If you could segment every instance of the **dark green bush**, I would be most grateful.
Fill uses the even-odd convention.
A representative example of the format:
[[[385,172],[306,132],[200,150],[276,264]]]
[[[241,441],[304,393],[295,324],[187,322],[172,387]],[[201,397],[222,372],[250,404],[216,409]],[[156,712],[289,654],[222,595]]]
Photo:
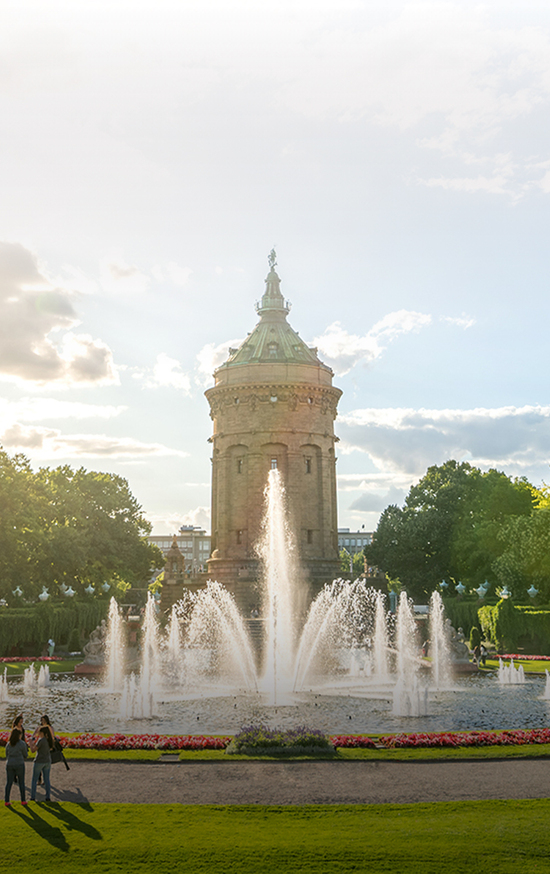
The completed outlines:
[[[479,609],[479,619],[485,637],[491,640],[501,652],[513,652],[519,649],[523,649],[533,654],[550,654],[550,609],[535,607],[531,605],[521,605],[515,606],[510,599],[502,599],[494,606],[485,606]]]
[[[481,641],[481,634],[477,626],[472,626],[470,631],[469,644],[470,650],[474,650],[478,646],[480,645]]]
[[[462,628],[466,639],[469,638],[472,626],[479,626],[478,613],[479,603],[479,599],[467,597],[460,600],[453,598],[444,599],[445,616],[450,619],[452,627],[456,629]]]
[[[87,637],[90,633],[107,615],[109,604],[107,600],[92,599],[86,602],[77,602],[57,604],[42,604],[5,608],[0,611],[0,655],[4,656],[29,654],[39,655],[50,637],[54,639],[58,648],[79,650],[81,639]],[[76,640],[78,645],[73,646]]]

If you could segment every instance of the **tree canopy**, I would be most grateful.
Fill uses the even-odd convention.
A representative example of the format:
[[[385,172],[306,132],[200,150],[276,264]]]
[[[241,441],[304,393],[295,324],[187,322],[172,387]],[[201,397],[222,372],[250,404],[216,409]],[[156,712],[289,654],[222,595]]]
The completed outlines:
[[[544,543],[541,496],[524,478],[513,479],[494,469],[484,472],[468,463],[451,460],[442,465],[430,467],[420,482],[411,488],[402,508],[392,504],[382,513],[372,544],[364,549],[369,565],[375,565],[392,577],[400,580],[412,597],[419,598],[429,594],[442,580],[453,581],[476,587],[486,580],[494,586],[505,583],[505,566],[509,569],[506,582],[519,592],[525,590],[527,567],[512,548],[510,541],[521,530],[532,531],[538,542]],[[534,521],[538,514],[539,519],[535,534]],[[503,555],[509,555],[506,563]]]
[[[44,585],[54,595],[63,583],[80,591],[90,584],[97,586],[107,581],[115,586],[121,582],[146,585],[153,568],[163,566],[162,552],[147,542],[146,535],[152,530],[125,479],[116,475],[63,466],[53,469],[45,467],[34,473],[27,457],[19,454],[12,457],[0,449],[0,595],[13,602],[12,590],[20,585],[25,597],[34,598]]]

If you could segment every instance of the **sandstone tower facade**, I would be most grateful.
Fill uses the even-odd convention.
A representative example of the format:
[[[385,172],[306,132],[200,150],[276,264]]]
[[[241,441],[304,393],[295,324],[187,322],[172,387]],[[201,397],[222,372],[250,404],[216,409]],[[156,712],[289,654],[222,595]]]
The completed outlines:
[[[239,348],[230,350],[229,359],[214,372],[215,385],[205,392],[213,419],[212,490],[212,551],[208,566],[209,576],[230,588],[243,608],[250,610],[256,606],[258,598],[251,583],[258,579],[260,571],[255,545],[260,535],[265,489],[269,469],[275,467],[281,471],[286,491],[291,525],[294,532],[301,571],[301,583],[309,586],[311,595],[339,572],[337,522],[334,421],[341,390],[332,385],[332,370],[318,359],[316,349],[309,348],[288,323],[289,304],[281,294],[279,277],[275,271],[275,255],[272,251],[265,292],[256,308],[261,319]]]

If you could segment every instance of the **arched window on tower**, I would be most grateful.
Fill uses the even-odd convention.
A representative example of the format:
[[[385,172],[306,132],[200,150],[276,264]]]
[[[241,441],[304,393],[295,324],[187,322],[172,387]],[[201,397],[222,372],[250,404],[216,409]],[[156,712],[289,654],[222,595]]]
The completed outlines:
[[[270,342],[268,345],[268,356],[271,358],[276,358],[278,354],[278,344],[275,342]]]
[[[278,468],[277,458],[276,457],[272,457],[271,460],[271,469],[274,470]]]

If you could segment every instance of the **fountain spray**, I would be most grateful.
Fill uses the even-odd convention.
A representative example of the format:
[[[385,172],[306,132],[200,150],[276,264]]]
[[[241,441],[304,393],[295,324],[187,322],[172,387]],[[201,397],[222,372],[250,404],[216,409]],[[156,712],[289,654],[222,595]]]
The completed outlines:
[[[295,647],[294,604],[292,580],[296,578],[293,560],[295,551],[293,539],[288,525],[285,504],[285,493],[280,472],[276,470],[269,470],[268,483],[265,493],[266,505],[262,536],[258,548],[258,552],[263,564],[264,588],[264,599],[263,610],[266,621],[266,637],[264,671],[261,683],[262,690],[266,692],[271,705],[280,703],[280,696],[292,692],[293,682],[293,667]]]

